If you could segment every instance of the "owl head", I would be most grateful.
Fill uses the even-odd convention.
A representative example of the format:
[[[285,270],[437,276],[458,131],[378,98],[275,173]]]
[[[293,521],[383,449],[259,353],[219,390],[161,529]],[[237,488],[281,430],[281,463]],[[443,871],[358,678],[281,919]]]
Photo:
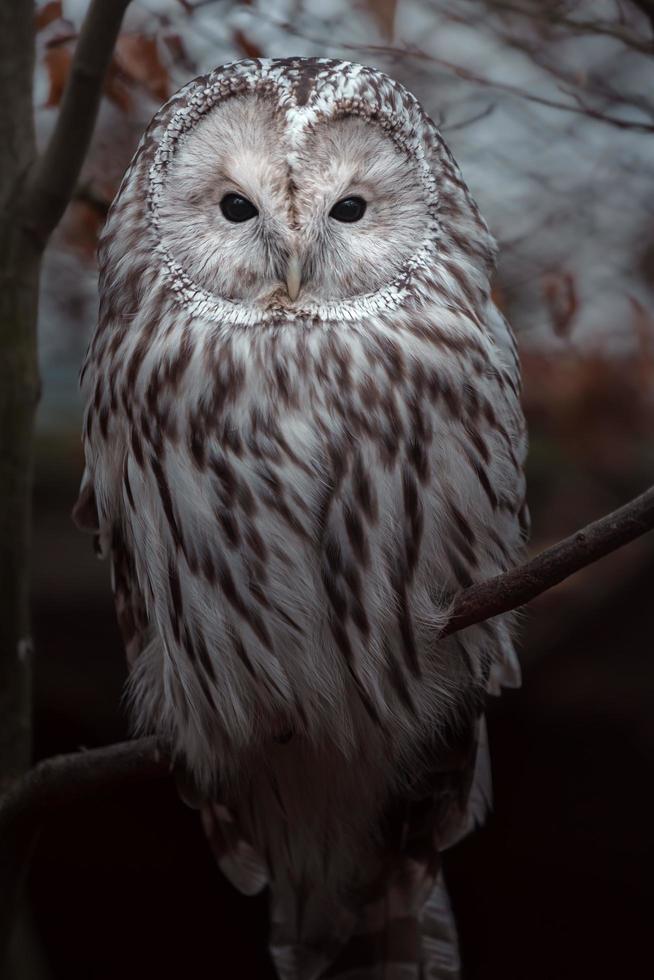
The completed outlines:
[[[240,94],[217,105],[201,119],[176,152],[160,202],[160,225],[163,241],[186,272],[205,289],[229,300],[264,305],[276,304],[302,306],[371,293],[393,279],[429,233],[430,217],[428,201],[416,162],[378,124],[354,115],[311,119],[298,139],[297,114],[289,115],[271,93]]]
[[[151,123],[112,210],[100,254],[101,266],[112,271],[104,281],[126,314],[161,286],[168,286],[186,309],[225,323],[252,323],[279,317],[355,318],[440,290],[449,303],[458,296],[467,307],[485,301],[493,258],[493,242],[437,129],[416,100],[400,84],[372,69],[344,62],[296,58],[237,62],[190,82],[165,105]]]

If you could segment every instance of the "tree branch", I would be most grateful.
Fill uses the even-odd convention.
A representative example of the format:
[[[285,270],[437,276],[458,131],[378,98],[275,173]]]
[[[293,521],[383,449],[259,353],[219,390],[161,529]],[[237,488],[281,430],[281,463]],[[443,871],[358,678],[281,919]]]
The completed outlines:
[[[113,789],[117,784],[126,785],[167,777],[171,769],[167,754],[158,752],[156,739],[151,737],[44,760],[13,784],[0,801],[0,965],[3,960],[10,937],[13,920],[12,912],[40,830],[50,816],[100,792]]]
[[[598,18],[591,20],[580,19],[561,14],[554,5],[546,5],[537,14],[532,7],[525,7],[509,0],[489,0],[488,6],[496,10],[500,10],[533,21],[539,21],[543,24],[561,28],[570,36],[591,35],[609,37],[641,53],[649,55],[654,54],[654,45],[651,40],[644,40],[634,31],[618,23]],[[648,0],[634,0],[635,5],[643,9],[647,6]],[[650,2],[650,9],[654,9]]]
[[[581,569],[636,539],[654,528],[654,486],[633,500],[544,551],[526,563],[489,580],[472,586],[461,592],[455,600],[452,613],[443,635],[449,635],[470,626],[524,605]]]
[[[34,168],[26,191],[23,210],[23,224],[43,249],[62,216],[72,196],[89,146],[102,93],[102,87],[125,11],[131,0],[92,0],[80,32],[54,130],[43,154]]]
[[[376,56],[380,55],[402,62],[411,59],[435,65],[458,78],[473,85],[501,92],[531,103],[577,115],[588,117],[622,130],[649,134],[654,133],[654,124],[614,116],[593,108],[560,101],[533,93],[516,85],[487,77],[448,60],[428,53],[416,46],[401,47],[385,45],[347,43],[340,41],[330,41],[305,32],[292,25],[260,10],[258,16],[274,26],[284,30],[287,34],[330,48],[356,52],[359,56],[363,52],[368,52]]]

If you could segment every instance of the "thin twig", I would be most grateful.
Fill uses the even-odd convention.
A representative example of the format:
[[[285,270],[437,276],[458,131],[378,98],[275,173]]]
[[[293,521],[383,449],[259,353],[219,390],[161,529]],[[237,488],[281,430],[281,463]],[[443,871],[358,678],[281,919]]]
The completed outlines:
[[[524,605],[581,569],[654,529],[654,486],[640,496],[539,554],[527,563],[489,580],[472,586],[461,592],[455,602],[451,618],[444,631],[447,635]]]
[[[131,0],[92,0],[81,29],[54,130],[43,154],[35,166],[26,191],[23,223],[42,248],[46,245],[49,237],[61,218],[73,194],[90,142],[101,97],[103,84],[126,8]]]
[[[450,124],[445,120],[440,127],[442,131],[448,134],[468,127],[491,115],[494,111],[496,107],[496,103],[489,103],[485,108],[474,114],[456,123]]]
[[[363,52],[403,62],[409,58],[435,65],[458,78],[469,83],[509,95],[530,103],[576,115],[587,117],[622,130],[649,134],[654,133],[654,124],[635,120],[624,119],[592,108],[583,108],[577,104],[564,102],[536,94],[513,84],[486,77],[455,63],[424,51],[416,46],[399,47],[386,45],[357,44],[317,37],[297,28],[292,24],[278,19],[259,10],[256,15],[289,34],[329,48],[354,52],[360,56]]]
[[[12,912],[40,830],[53,813],[70,807],[103,791],[114,789],[116,785],[127,785],[166,777],[171,770],[167,755],[158,751],[156,738],[151,737],[92,750],[54,757],[42,761],[11,786],[0,802],[0,965],[6,952],[13,921]]]
[[[489,6],[493,9],[507,12],[533,21],[536,20],[543,24],[563,29],[570,35],[591,35],[608,37],[620,42],[626,46],[646,55],[654,55],[654,45],[651,40],[644,40],[634,31],[617,23],[598,18],[594,20],[587,20],[570,17],[558,13],[552,5],[547,5],[540,13],[535,13],[533,7],[524,7],[506,0],[491,0]]]

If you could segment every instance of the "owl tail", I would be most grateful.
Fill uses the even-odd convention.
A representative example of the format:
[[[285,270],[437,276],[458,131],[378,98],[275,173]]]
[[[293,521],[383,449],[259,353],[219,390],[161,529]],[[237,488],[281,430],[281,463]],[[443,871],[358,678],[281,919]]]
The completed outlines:
[[[278,875],[272,880],[264,860],[241,834],[228,809],[219,803],[204,804],[201,809],[204,829],[219,867],[234,886],[244,894],[254,895],[269,884],[271,921],[270,952],[279,980],[458,980],[460,967],[457,934],[448,895],[436,852],[406,856],[379,877],[364,901],[350,904],[310,883]]]
[[[269,882],[269,870],[263,858],[242,834],[229,809],[220,803],[204,803],[200,808],[203,827],[218,866],[228,880],[242,893],[249,896],[257,895]]]
[[[271,954],[280,980],[416,980],[458,980],[460,973],[457,932],[442,872],[437,876],[427,901],[418,912],[408,911],[397,890],[390,888],[358,910],[356,915],[342,907],[337,907],[320,895],[306,896],[298,904],[298,895],[283,895],[273,888],[273,911]],[[299,930],[296,910],[299,904],[304,921]]]
[[[436,767],[430,778],[431,791],[398,801],[390,817],[388,846],[380,854],[378,862],[360,877],[369,883],[348,900],[323,888],[320,882],[299,878],[280,868],[272,875],[265,859],[246,839],[230,811],[220,803],[202,804],[204,828],[219,866],[234,885],[245,894],[255,894],[268,884],[270,891],[271,925],[270,950],[279,980],[457,980],[460,974],[457,932],[441,868],[440,854],[482,821],[491,796],[486,730],[483,720],[478,718],[462,751],[454,750],[449,765]]]
[[[423,954],[424,960],[420,980],[458,980],[460,973],[460,962],[458,936],[447,890],[442,874],[438,878],[422,913],[421,924]]]

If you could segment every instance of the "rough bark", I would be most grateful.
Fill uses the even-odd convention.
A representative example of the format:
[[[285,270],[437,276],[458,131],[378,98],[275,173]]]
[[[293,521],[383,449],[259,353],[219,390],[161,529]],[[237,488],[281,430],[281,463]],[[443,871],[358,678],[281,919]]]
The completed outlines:
[[[32,0],[5,0],[0,5],[0,500],[3,504],[0,513],[0,791],[28,766],[30,755],[31,709],[31,649],[29,614],[29,574],[34,418],[40,390],[36,328],[41,254],[70,199],[91,138],[105,76],[128,0],[93,0],[84,21],[53,134],[40,160],[36,157],[32,101],[32,82],[34,63],[34,5]]]
[[[123,17],[130,0],[93,0],[81,28],[54,130],[46,148],[34,167],[26,188],[25,219],[33,236],[43,247],[60,220],[72,196],[90,143],[101,98],[103,81],[110,62]]]
[[[33,430],[40,389],[37,346],[37,316],[41,254],[70,199],[91,138],[105,75],[128,0],[93,0],[85,18],[54,132],[41,159],[37,159],[33,118],[34,0],[1,0],[0,5],[0,795],[29,767],[31,752],[31,649],[29,605],[29,568],[33,467]],[[0,875],[7,871],[9,878],[6,889],[0,880],[0,920],[0,973],[13,923],[12,911],[18,907],[20,875],[11,875],[0,860]]]
[[[36,340],[36,324],[40,255],[23,227],[19,215],[21,194],[35,158],[35,147],[32,104],[33,49],[33,5],[31,0],[8,0],[0,5],[0,500],[2,504],[0,511],[0,789],[29,765],[31,720],[30,701],[31,648],[28,607],[28,561],[30,541],[30,514],[33,459],[32,434],[39,389]]]

